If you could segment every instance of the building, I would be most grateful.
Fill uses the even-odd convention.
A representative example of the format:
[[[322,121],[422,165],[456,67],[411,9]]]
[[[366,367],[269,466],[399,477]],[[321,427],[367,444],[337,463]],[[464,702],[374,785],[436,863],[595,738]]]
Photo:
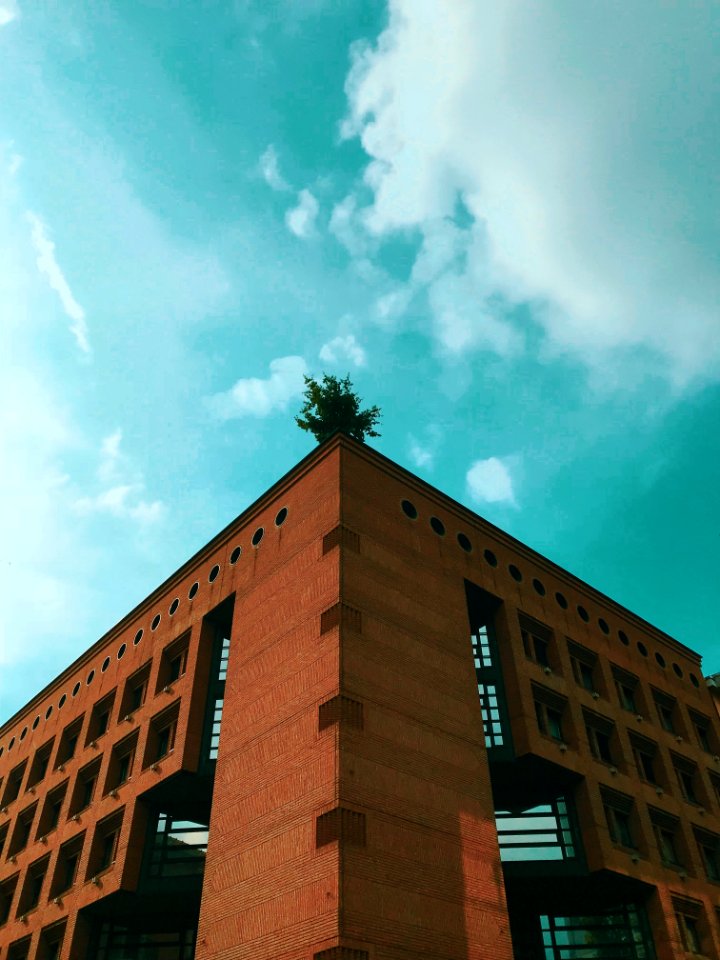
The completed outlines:
[[[0,959],[37,960],[250,960],[461,960],[645,960],[720,955],[720,735],[714,702],[696,654],[369,448],[337,435],[314,451],[0,728]]]

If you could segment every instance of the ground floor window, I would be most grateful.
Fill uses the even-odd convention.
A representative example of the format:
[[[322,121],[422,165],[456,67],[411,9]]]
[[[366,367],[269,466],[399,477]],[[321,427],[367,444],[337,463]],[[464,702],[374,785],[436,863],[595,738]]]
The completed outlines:
[[[506,811],[500,810],[495,813],[501,860],[505,862],[510,861],[560,861],[575,858],[576,850],[567,798],[560,797],[550,802],[520,811]]]
[[[101,926],[97,949],[94,955],[95,960],[193,960],[196,932],[194,928],[171,931],[158,931],[152,932],[113,923],[106,923]]]
[[[545,960],[651,960],[655,955],[645,914],[641,907],[634,905],[624,905],[615,909],[595,915],[557,916],[541,915],[540,920]]]

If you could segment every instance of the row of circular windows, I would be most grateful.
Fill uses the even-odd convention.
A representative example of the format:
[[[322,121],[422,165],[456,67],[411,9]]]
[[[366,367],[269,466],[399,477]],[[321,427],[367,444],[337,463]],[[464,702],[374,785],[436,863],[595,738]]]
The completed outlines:
[[[259,546],[265,533],[264,527],[257,527],[251,538],[251,544],[255,549]],[[283,507],[276,515],[274,523],[276,527],[282,526],[287,518],[289,508]],[[230,565],[236,565],[242,553],[242,547],[238,545],[233,550],[230,556]],[[213,583],[217,578],[221,569],[219,564],[215,564],[210,571],[208,577],[208,582]],[[168,615],[172,617],[176,613],[181,600],[176,596],[171,603],[168,610]],[[190,588],[188,594],[188,599],[192,601],[199,591],[200,585],[199,581],[195,581]],[[156,631],[161,621],[161,614],[157,613],[152,620],[150,630]],[[116,656],[118,661],[124,657],[127,649],[127,644],[123,642],[118,649]],[[143,638],[144,631],[141,627],[134,636],[133,645],[137,646]],[[100,672],[104,673],[109,667],[111,662],[110,656],[106,656],[100,668]],[[93,667],[85,680],[87,687],[93,682],[96,672]],[[72,698],[77,697],[82,685],[81,681],[77,681],[72,690]],[[19,734],[18,741],[22,742],[29,732],[26,725]],[[58,709],[62,709],[67,700],[67,694],[63,694],[58,701]],[[31,729],[35,730],[39,724],[41,718],[38,714],[31,724]],[[49,719],[53,712],[53,706],[49,705],[45,713],[45,720]],[[7,746],[8,752],[14,747],[16,739],[13,735]],[[4,747],[0,746],[0,758],[4,751]]]
[[[404,498],[401,502],[401,509],[410,520],[418,520],[419,511],[411,501]],[[446,525],[436,516],[430,516],[429,523],[431,528],[438,536],[446,536]],[[467,554],[473,551],[473,544],[465,533],[460,532],[455,536],[459,545]],[[485,549],[482,556],[488,565],[494,568],[498,566],[498,558],[492,550]],[[508,571],[513,580],[519,583],[524,579],[523,572],[512,562],[508,567]],[[541,580],[533,578],[531,582],[534,590],[539,596],[544,597],[547,591]],[[569,602],[562,592],[555,592],[555,602],[564,610],[568,610]],[[577,614],[583,622],[589,623],[590,615],[584,605],[578,604],[576,608]],[[597,623],[601,632],[607,636],[612,632],[605,618],[599,617]],[[617,634],[619,639],[624,646],[630,646],[630,641],[623,629],[618,629]],[[647,658],[649,654],[646,645],[641,641],[637,641],[636,646],[641,656]],[[661,653],[655,652],[654,656],[657,663],[663,670],[667,667],[667,662]],[[682,679],[684,675],[682,668],[678,663],[672,662],[672,670],[678,678]],[[694,687],[699,687],[700,681],[694,673],[690,672],[689,678]]]

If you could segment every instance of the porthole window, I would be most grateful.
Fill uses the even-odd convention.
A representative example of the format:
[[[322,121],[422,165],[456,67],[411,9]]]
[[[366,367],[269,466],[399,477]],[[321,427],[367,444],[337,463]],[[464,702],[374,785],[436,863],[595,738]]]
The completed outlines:
[[[24,727],[21,732],[20,737],[20,741],[24,740],[26,736],[28,731],[28,727]]]
[[[199,589],[199,583],[197,580],[191,587],[188,594],[188,597],[191,601],[195,597]]]
[[[216,563],[212,568],[209,574],[208,579],[210,583],[214,582],[219,574],[220,570],[220,566]]]
[[[517,582],[521,582],[523,578],[522,573],[516,565],[510,564],[508,568],[510,574],[513,579]]]
[[[101,667],[101,671],[104,672],[107,670],[110,664],[110,658],[109,656],[105,658]]]
[[[457,534],[457,539],[458,543],[463,550],[468,553],[472,551],[472,544],[468,537],[463,533],[461,532]]]
[[[581,605],[577,605],[577,612],[581,619],[585,622],[589,622],[590,617],[586,609]]]
[[[45,720],[48,720],[52,714],[53,710],[53,709],[52,705],[49,705],[46,711],[45,716]]]
[[[282,525],[286,521],[288,513],[288,508],[283,506],[277,514],[275,518],[275,525],[278,527]]]
[[[555,597],[556,602],[561,608],[566,610],[568,607],[568,602],[565,596],[560,592],[556,592]]]
[[[694,673],[690,673],[689,678],[693,686],[697,688],[700,685],[697,677]]]
[[[32,724],[32,728],[34,731],[37,727],[40,721],[40,717],[38,714],[34,719]]]
[[[60,699],[58,705],[58,709],[62,709],[67,699],[67,694],[63,694]]]
[[[124,642],[119,648],[117,652],[117,658],[118,660],[122,659],[126,651],[126,645]]]
[[[8,745],[8,751],[12,750],[13,747],[15,742],[15,737],[12,737]]]
[[[492,550],[486,549],[483,554],[485,561],[492,567],[497,567],[498,561],[496,556]]]
[[[0,746],[0,757],[2,756],[4,751],[4,747]]]
[[[541,596],[545,596],[546,590],[544,585],[538,578],[534,578],[532,582],[533,587],[537,593]]]
[[[401,501],[401,507],[403,511],[407,517],[413,520],[417,519],[418,515],[417,507],[410,501],[405,499]]]
[[[142,639],[143,635],[143,630],[142,628],[137,631],[133,641],[134,645],[138,645]]]
[[[618,636],[620,640],[623,645],[628,646],[629,644],[629,639],[626,634],[623,630],[618,630]]]
[[[663,656],[659,652],[655,652],[655,659],[659,666],[664,669],[666,666],[666,662]]]
[[[259,526],[253,534],[251,542],[254,547],[257,547],[261,541],[264,535],[264,528]]]
[[[241,555],[242,551],[242,546],[236,546],[232,552],[230,559],[230,564],[232,565],[236,564]]]
[[[642,642],[638,641],[637,648],[642,657],[648,657],[648,651],[646,647]]]
[[[89,672],[89,673],[86,681],[87,685],[90,685],[94,679],[95,673],[94,669]]]
[[[73,689],[72,694],[73,697],[77,696],[81,686],[80,682],[78,680],[75,685]]]
[[[674,672],[679,678],[683,678],[683,672],[680,666],[675,662],[672,664],[672,668]]]
[[[179,605],[179,598],[175,598],[172,602],[169,609],[169,616],[173,616],[177,610]]]
[[[151,623],[151,631],[155,631],[161,621],[161,613],[156,614]]]
[[[437,535],[442,536],[445,534],[445,526],[439,518],[433,516],[430,519],[430,525],[433,530]]]
[[[598,618],[598,625],[601,631],[606,635],[608,635],[610,631],[609,625],[607,623],[603,618]]]

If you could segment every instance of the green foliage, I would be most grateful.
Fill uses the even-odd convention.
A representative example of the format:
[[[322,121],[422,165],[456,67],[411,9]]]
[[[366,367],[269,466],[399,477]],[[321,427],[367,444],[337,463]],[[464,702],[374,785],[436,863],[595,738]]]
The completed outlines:
[[[320,383],[313,378],[305,376],[305,403],[295,421],[301,429],[312,432],[319,444],[336,432],[340,431],[361,442],[365,441],[365,435],[376,437],[381,435],[374,429],[381,416],[380,408],[376,406],[360,411],[360,398],[352,389],[352,384],[348,375],[343,379],[324,374]]]

